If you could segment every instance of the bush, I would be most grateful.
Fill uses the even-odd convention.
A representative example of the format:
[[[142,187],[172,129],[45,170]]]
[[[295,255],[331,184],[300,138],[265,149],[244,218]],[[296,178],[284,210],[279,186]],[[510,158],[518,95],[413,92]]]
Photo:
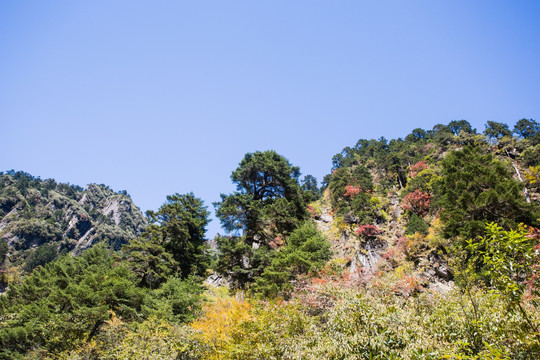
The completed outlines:
[[[429,230],[429,228],[425,221],[420,217],[414,213],[412,213],[406,226],[405,235],[412,235],[416,233],[422,234],[423,235],[427,235]]]
[[[33,250],[27,258],[25,262],[24,269],[25,271],[30,272],[35,268],[39,266],[43,266],[57,258],[57,254],[54,245],[45,244],[40,246]]]

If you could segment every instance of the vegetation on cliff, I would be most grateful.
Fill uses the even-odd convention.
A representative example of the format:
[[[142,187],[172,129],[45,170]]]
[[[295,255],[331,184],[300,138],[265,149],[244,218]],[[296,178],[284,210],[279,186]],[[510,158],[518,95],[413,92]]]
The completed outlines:
[[[310,174],[300,180],[300,169],[274,151],[247,153],[230,176],[237,189],[213,205],[227,235],[214,238],[214,249],[204,237],[209,214],[203,202],[192,194],[172,194],[159,210],[148,212],[148,220],[126,241],[112,237],[79,254],[70,234],[75,231],[65,213],[89,216],[91,226],[99,221],[119,224],[106,208],[86,205],[100,190],[107,194],[100,203],[109,205],[112,197],[127,195],[110,193],[98,185],[91,191],[43,181],[21,173],[2,174],[0,205],[4,242],[0,242],[0,258],[4,269],[25,264],[18,277],[10,279],[9,289],[0,299],[0,358],[107,359],[536,359],[540,357],[540,248],[539,211],[540,125],[531,119],[520,119],[514,127],[490,121],[480,134],[465,119],[435,126],[431,130],[415,129],[403,139],[360,140],[333,157],[331,170],[320,187]],[[57,216],[47,210],[56,201],[67,209]],[[204,279],[225,281],[229,287],[203,285]]]

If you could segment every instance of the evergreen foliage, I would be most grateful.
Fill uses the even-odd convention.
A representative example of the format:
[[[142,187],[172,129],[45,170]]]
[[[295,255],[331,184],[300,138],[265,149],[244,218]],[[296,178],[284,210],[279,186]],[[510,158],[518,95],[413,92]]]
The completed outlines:
[[[167,196],[167,202],[156,212],[150,211],[146,212],[150,221],[150,225],[141,237],[162,245],[167,252],[171,254],[177,265],[173,270],[178,272],[183,279],[191,275],[203,275],[209,264],[208,247],[204,237],[206,227],[209,222],[209,213],[201,200],[195,197],[192,192],[184,195],[176,194]]]
[[[33,349],[39,349],[44,354],[52,354],[73,349],[99,335],[112,319],[118,318],[125,322],[140,321],[149,316],[156,316],[173,323],[181,323],[192,320],[200,307],[202,287],[195,279],[182,279],[171,277],[159,288],[152,291],[138,286],[139,280],[126,261],[119,261],[114,253],[100,244],[85,251],[79,256],[66,255],[57,260],[35,270],[19,284],[11,284],[6,296],[0,297],[0,358],[15,359]]]
[[[261,297],[272,298],[276,296],[288,297],[288,293],[292,288],[291,280],[302,274],[315,273],[323,267],[330,257],[330,244],[326,238],[319,232],[314,224],[310,222],[306,222],[300,227],[293,231],[289,237],[286,245],[274,254],[270,265],[266,267],[254,286],[253,291],[260,294]]]
[[[123,257],[127,260],[127,265],[139,280],[139,285],[144,287],[155,288],[159,287],[162,283],[166,281],[168,277],[174,274],[174,270],[178,268],[178,264],[174,259],[172,254],[166,250],[160,238],[156,237],[140,237],[133,240],[127,245],[123,247]]]
[[[320,198],[322,194],[321,190],[317,187],[317,180],[314,176],[310,175],[306,175],[301,182],[301,188],[303,192],[303,197],[305,202],[309,204],[310,203],[316,201]]]
[[[209,214],[202,201],[191,194],[172,194],[158,211],[148,211],[149,226],[138,218],[136,208],[125,191],[116,193],[104,185],[91,185],[86,189],[13,171],[0,175],[0,292],[0,359],[400,359],[540,359],[540,272],[540,231],[537,227],[539,198],[539,126],[534,120],[522,119],[513,127],[514,138],[507,124],[488,122],[485,133],[479,135],[465,119],[435,125],[432,130],[415,129],[403,139],[360,140],[352,147],[347,147],[332,159],[332,173],[324,178],[324,197],[311,174],[299,182],[300,170],[274,151],[247,153],[231,177],[237,189],[216,203],[216,213],[230,236],[217,236],[213,270],[223,275],[235,294],[200,282],[210,266],[209,247],[204,238]],[[85,251],[76,244],[87,239],[101,243]],[[307,221],[307,207],[315,222]]]
[[[107,186],[91,184],[85,189],[74,185],[58,183],[51,179],[44,180],[23,172],[11,170],[5,173],[0,173],[0,222],[6,225],[0,228],[0,239],[10,243],[8,251],[10,266],[23,265],[26,258],[33,253],[33,248],[41,248],[45,243],[51,246],[59,253],[71,251],[76,253],[96,243],[105,242],[117,249],[134,237],[138,236],[146,225],[145,218],[126,193],[118,194]],[[29,269],[33,267],[25,265]]]
[[[331,202],[338,215],[350,214],[357,218],[357,222],[364,223],[373,221],[375,214],[370,203],[371,193],[373,189],[373,178],[369,170],[360,164],[351,168],[347,167],[337,168],[333,173],[328,186],[331,193]]]
[[[222,237],[217,240],[220,257],[217,264],[217,270],[230,276],[233,280],[235,285],[243,288],[261,274],[265,267],[270,264],[270,254],[273,243],[288,236],[307,216],[306,204],[304,200],[298,178],[300,174],[299,168],[291,165],[284,157],[273,151],[247,153],[230,177],[238,189],[235,193],[227,195],[221,194],[222,201],[214,204],[217,216],[226,230],[235,233],[233,237]]]
[[[145,298],[143,305],[143,314],[149,318],[157,318],[168,322],[177,324],[190,322],[195,319],[201,307],[201,298],[204,288],[196,278],[181,279],[176,277],[169,277],[165,283],[159,288],[149,293]]]
[[[476,134],[476,129],[473,129],[471,125],[468,121],[464,120],[453,120],[448,124],[447,128],[452,132],[454,136],[458,136],[462,131],[466,133],[472,134]]]
[[[514,133],[520,137],[526,139],[537,137],[540,132],[540,125],[535,120],[531,119],[520,119],[514,127]]]
[[[266,243],[276,235],[288,235],[306,216],[306,209],[298,179],[300,172],[299,168],[293,166],[282,156],[273,151],[247,153],[240,163],[238,168],[232,173],[231,178],[238,191],[229,195],[221,194],[222,201],[215,204],[217,217],[221,220],[223,227],[230,232],[240,230],[245,236],[248,243]]]
[[[441,178],[437,188],[438,205],[441,210],[441,218],[445,223],[444,233],[446,237],[460,236],[464,239],[474,238],[478,235],[482,235],[486,222],[496,222],[507,228],[515,227],[521,222],[531,225],[536,224],[536,215],[533,207],[525,202],[522,192],[522,185],[514,180],[507,168],[490,154],[483,154],[479,147],[466,146],[463,150],[451,152],[442,162]]]
[[[425,221],[420,217],[414,213],[412,213],[407,224],[405,232],[405,235],[413,235],[416,233],[422,234],[423,235],[427,235],[428,233],[429,228]]]
[[[57,257],[57,253],[53,245],[45,244],[40,246],[33,250],[27,258],[25,262],[24,269],[25,271],[30,272],[35,268],[39,266],[43,266],[52,261]]]
[[[7,242],[4,239],[0,239],[0,265],[1,267],[4,263],[5,262],[8,251],[8,246]]]
[[[50,351],[61,351],[84,339],[89,341],[93,337],[109,317],[111,311],[123,318],[133,320],[137,319],[144,297],[143,292],[134,285],[132,273],[123,264],[116,265],[111,252],[100,246],[96,246],[77,257],[68,255],[35,271],[20,284],[12,284],[6,296],[1,298],[1,315],[7,322],[0,330],[0,346],[3,350],[2,357],[15,353],[24,353],[29,349],[42,347]]]
[[[490,138],[496,141],[501,139],[502,137],[507,136],[511,136],[512,134],[507,124],[493,121],[488,121],[486,125],[486,130],[485,128],[484,135],[488,138]]]
[[[216,238],[216,243],[219,251],[219,255],[216,264],[216,270],[220,273],[228,275],[234,287],[243,288],[252,281],[255,276],[260,272],[258,268],[254,266],[252,259],[255,259],[254,252],[267,252],[266,248],[259,248],[255,249],[246,242],[244,236],[221,236]],[[259,259],[264,257],[258,256]]]

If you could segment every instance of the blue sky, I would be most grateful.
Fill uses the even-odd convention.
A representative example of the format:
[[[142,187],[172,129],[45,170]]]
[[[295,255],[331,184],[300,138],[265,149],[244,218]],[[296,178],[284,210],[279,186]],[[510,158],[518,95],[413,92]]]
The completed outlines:
[[[33,175],[84,186],[89,183],[104,183],[116,190],[126,189],[142,210],[158,209],[167,194],[193,192],[213,210],[212,202],[219,200],[219,194],[233,192],[230,176],[246,152],[273,149],[285,156],[305,174],[312,174],[320,180],[330,169],[332,156],[361,138],[402,138],[415,128],[431,129],[434,125],[464,118],[481,132],[487,119],[514,124],[519,118],[540,118],[540,1],[152,1],[0,1],[0,170],[25,170]],[[221,229],[216,219],[209,225],[209,238]]]

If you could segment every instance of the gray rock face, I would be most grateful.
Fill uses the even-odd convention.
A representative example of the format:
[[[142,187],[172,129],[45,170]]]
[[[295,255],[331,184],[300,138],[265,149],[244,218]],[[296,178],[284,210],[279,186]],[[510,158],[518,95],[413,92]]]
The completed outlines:
[[[31,249],[46,244],[54,244],[58,251],[70,251],[76,254],[98,242],[105,241],[117,248],[140,234],[147,224],[144,216],[125,192],[118,193],[104,185],[89,184],[85,189],[71,185],[57,183],[53,180],[43,180],[24,173],[9,173],[0,176],[0,237],[8,242],[10,262],[19,263],[23,261]]]
[[[205,280],[205,284],[206,284],[217,287],[229,287],[229,283],[225,276],[218,274],[212,274]]]

